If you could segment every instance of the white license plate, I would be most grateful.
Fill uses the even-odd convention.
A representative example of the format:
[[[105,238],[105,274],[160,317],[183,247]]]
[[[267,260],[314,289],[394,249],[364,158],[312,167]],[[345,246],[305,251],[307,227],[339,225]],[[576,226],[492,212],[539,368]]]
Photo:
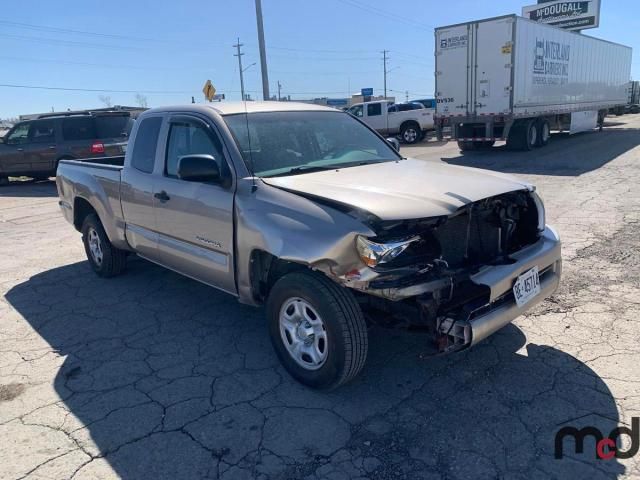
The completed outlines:
[[[534,297],[540,293],[540,287],[538,267],[535,266],[518,277],[513,287],[513,291],[517,305],[522,306],[529,302]]]

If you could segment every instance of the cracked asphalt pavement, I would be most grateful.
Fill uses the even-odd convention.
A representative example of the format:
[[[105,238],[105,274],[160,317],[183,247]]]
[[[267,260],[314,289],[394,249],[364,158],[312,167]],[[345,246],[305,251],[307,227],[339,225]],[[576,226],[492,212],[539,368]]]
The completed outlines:
[[[471,351],[446,357],[427,358],[423,334],[399,330],[370,329],[370,356],[362,374],[352,383],[330,394],[302,388],[280,367],[271,346],[262,310],[240,305],[232,297],[134,257],[123,276],[107,280],[96,277],[86,262],[79,233],[64,221],[58,209],[54,183],[19,182],[0,190],[0,479],[140,479],[336,479],[640,478],[640,454],[630,459],[595,460],[593,439],[586,439],[584,454],[578,454],[567,440],[564,459],[554,460],[554,435],[562,425],[597,426],[605,435],[618,425],[631,425],[631,418],[640,414],[640,116],[611,117],[604,132],[555,137],[546,149],[523,153],[506,152],[501,148],[461,155],[454,144],[432,142],[402,149],[409,156],[512,173],[534,182],[546,202],[548,222],[557,227],[563,239],[564,277],[558,293]]]

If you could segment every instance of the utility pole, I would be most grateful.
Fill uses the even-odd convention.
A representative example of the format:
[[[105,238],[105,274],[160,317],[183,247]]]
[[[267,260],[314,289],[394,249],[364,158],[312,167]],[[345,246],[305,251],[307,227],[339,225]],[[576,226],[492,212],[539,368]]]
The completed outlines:
[[[405,91],[405,100],[406,102],[410,101],[408,100],[409,98],[409,92],[407,91]]]
[[[278,80],[277,84],[278,88],[278,101],[281,101],[281,84],[279,80]]]
[[[267,66],[265,47],[263,23],[262,13],[261,0],[255,0],[256,13],[258,37],[260,56],[262,78],[263,96],[264,101],[270,100]]]
[[[233,45],[237,50],[237,53],[233,55],[238,57],[238,61],[240,77],[241,95],[242,102],[243,101],[245,101],[245,96],[243,76],[243,71],[241,57],[245,54],[241,53],[241,52],[240,48],[244,45],[240,43],[239,37],[237,40],[237,44]]]
[[[384,97],[386,100],[387,96],[387,72],[388,74],[387,67],[387,59],[388,61],[387,55],[388,51],[387,50],[383,50],[383,61],[384,81]]]

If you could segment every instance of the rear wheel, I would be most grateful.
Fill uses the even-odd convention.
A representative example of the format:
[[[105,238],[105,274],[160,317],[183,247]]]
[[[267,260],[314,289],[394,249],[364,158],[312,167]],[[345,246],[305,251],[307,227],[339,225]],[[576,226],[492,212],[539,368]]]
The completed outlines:
[[[422,136],[422,132],[419,125],[413,122],[405,123],[401,128],[400,135],[403,142],[408,144],[412,144],[416,143],[421,140]]]
[[[550,137],[550,126],[549,122],[545,119],[540,119],[537,123],[537,130],[538,134],[536,146],[541,147],[545,146],[549,143]]]
[[[276,282],[269,294],[266,307],[271,340],[275,350],[284,367],[293,378],[310,387],[321,389],[333,389],[353,379],[363,367],[367,356],[368,342],[366,325],[360,308],[352,293],[346,288],[338,285],[323,275],[308,271],[288,273]]]
[[[529,121],[519,122],[513,125],[509,133],[507,141],[507,148],[514,150],[520,150],[527,151],[531,150],[535,147],[538,140],[538,128],[535,120],[527,120]]]
[[[112,245],[98,217],[94,214],[90,214],[85,219],[82,226],[82,238],[88,260],[93,270],[101,277],[111,277],[120,274],[126,268],[126,251],[118,249]]]

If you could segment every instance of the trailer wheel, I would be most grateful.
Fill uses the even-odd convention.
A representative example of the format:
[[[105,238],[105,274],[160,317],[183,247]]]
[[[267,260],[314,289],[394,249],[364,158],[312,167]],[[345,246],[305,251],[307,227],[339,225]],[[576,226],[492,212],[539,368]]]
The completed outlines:
[[[541,147],[545,146],[549,143],[550,137],[550,127],[549,122],[545,119],[540,119],[537,123],[538,139],[537,137],[536,147]]]
[[[535,120],[529,120],[524,122],[515,124],[511,129],[507,141],[507,147],[512,150],[528,151],[533,149],[536,145],[538,137],[538,128]]]
[[[463,141],[459,140],[457,143],[459,148],[461,152],[476,150],[477,146],[474,141]]]

